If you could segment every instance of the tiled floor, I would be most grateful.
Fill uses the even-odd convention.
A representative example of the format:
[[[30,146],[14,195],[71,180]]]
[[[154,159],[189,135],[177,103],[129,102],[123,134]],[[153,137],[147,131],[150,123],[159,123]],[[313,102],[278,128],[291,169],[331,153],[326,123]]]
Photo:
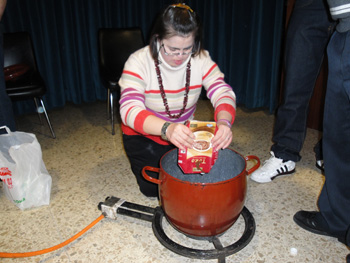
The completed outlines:
[[[61,109],[54,110],[49,113],[58,139],[51,139],[48,128],[39,126],[36,115],[21,117],[17,120],[19,130],[35,133],[42,147],[44,161],[53,180],[50,205],[22,212],[6,199],[1,185],[0,196],[1,225],[0,230],[0,252],[26,252],[44,249],[58,244],[73,236],[102,214],[96,206],[108,196],[112,195],[135,203],[153,207],[158,206],[158,201],[144,196],[140,193],[123,150],[120,131],[113,137],[110,133],[110,126],[106,118],[105,102],[80,105],[68,105]],[[314,165],[313,145],[318,141],[318,131],[308,130],[304,147],[301,153],[303,158],[297,165],[297,172],[292,176],[282,178],[268,184],[258,184],[249,180],[245,206],[253,213],[256,224],[256,231],[252,240],[245,248],[226,258],[226,262],[255,262],[259,263],[282,262],[344,262],[349,250],[334,238],[314,235],[301,229],[294,223],[292,218],[295,212],[301,209],[316,210],[316,201],[324,179]],[[43,255],[26,258],[11,259],[1,258],[0,262],[129,262],[161,263],[190,262],[218,262],[217,259],[204,260],[187,258],[171,252],[158,241],[152,231],[151,223],[137,219],[119,215],[117,220],[103,219],[76,241],[58,250]],[[274,116],[262,111],[250,112],[238,107],[236,121],[233,128],[234,138],[231,148],[245,156],[256,155],[263,161],[269,157]],[[241,216],[234,225],[222,238],[222,243],[226,245],[242,231],[243,220]],[[207,101],[199,101],[197,120],[211,120],[212,111]],[[205,248],[210,244],[205,242],[188,240],[189,245],[199,244]],[[291,255],[291,248],[298,250],[296,255]],[[174,232],[174,238],[184,239]],[[115,130],[121,131],[118,123]]]

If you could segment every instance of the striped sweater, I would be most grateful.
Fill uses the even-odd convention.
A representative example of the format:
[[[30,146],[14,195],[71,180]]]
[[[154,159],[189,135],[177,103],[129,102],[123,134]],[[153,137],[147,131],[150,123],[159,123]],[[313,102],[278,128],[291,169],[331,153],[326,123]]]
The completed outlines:
[[[178,67],[173,67],[169,65],[164,61],[159,53],[160,67],[163,85],[170,111],[172,115],[179,113],[183,107],[186,78],[186,68],[188,60],[191,59],[191,69],[190,88],[187,106],[182,116],[178,119],[172,119],[166,112],[160,92],[154,61],[150,54],[149,45],[132,54],[126,62],[119,84],[121,88],[120,107],[120,111],[122,122],[122,130],[124,134],[131,135],[141,134],[161,144],[169,144],[157,136],[153,136],[145,133],[143,129],[143,124],[146,118],[150,115],[154,115],[164,120],[174,122],[183,123],[194,118],[197,102],[201,93],[202,85],[206,90],[207,96],[210,100],[215,110],[215,119],[218,112],[224,110],[230,112],[233,120],[235,116],[236,100],[235,95],[231,88],[224,80],[224,76],[216,64],[211,59],[207,51],[200,55],[193,58],[189,56],[187,60],[183,64]]]
[[[339,18],[339,22],[337,26],[337,31],[340,32],[346,32],[350,30],[350,0],[327,0],[330,8],[330,12],[332,17],[334,20],[338,20]]]

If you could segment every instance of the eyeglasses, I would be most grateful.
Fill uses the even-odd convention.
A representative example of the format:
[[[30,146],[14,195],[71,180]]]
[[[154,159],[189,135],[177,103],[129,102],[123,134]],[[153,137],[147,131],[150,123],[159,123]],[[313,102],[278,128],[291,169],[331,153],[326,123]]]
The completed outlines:
[[[191,49],[191,50],[187,52],[171,52],[171,53],[166,51],[164,44],[162,44],[161,47],[163,47],[164,51],[164,54],[167,56],[181,56],[179,55],[185,56],[189,55],[193,53],[192,48],[193,50],[193,46],[189,48]]]

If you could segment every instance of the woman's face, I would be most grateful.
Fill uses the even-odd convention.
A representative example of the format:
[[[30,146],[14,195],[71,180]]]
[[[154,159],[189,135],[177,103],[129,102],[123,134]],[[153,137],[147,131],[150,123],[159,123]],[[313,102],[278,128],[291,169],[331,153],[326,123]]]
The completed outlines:
[[[182,36],[174,36],[160,41],[160,51],[164,60],[170,65],[174,67],[180,66],[191,54],[193,48],[194,42],[194,38],[193,34],[184,37]]]

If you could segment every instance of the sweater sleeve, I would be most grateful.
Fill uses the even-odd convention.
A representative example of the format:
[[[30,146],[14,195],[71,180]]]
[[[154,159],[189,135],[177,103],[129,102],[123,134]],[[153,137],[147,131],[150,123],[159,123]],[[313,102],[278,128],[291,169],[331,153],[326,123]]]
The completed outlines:
[[[232,124],[234,120],[236,112],[236,98],[235,94],[232,89],[231,86],[224,81],[224,74],[220,70],[217,64],[212,61],[209,54],[207,53],[204,55],[202,67],[203,67],[203,85],[206,91],[207,96],[210,100],[215,110],[215,114],[214,117],[217,121],[216,115],[221,111],[226,111],[230,113],[232,117]]]
[[[130,56],[125,65],[120,79],[119,81],[119,85],[121,89],[120,102],[120,111],[121,119],[124,125],[128,126],[133,129],[139,133],[144,134],[143,125],[146,118],[150,115],[155,115],[147,110],[145,104],[145,86],[146,88],[145,79],[146,75],[142,63],[134,53]]]
[[[337,31],[342,32],[346,32],[350,30],[350,0],[327,0],[330,9],[330,13],[331,15],[334,20],[339,20],[339,22],[336,27]]]

